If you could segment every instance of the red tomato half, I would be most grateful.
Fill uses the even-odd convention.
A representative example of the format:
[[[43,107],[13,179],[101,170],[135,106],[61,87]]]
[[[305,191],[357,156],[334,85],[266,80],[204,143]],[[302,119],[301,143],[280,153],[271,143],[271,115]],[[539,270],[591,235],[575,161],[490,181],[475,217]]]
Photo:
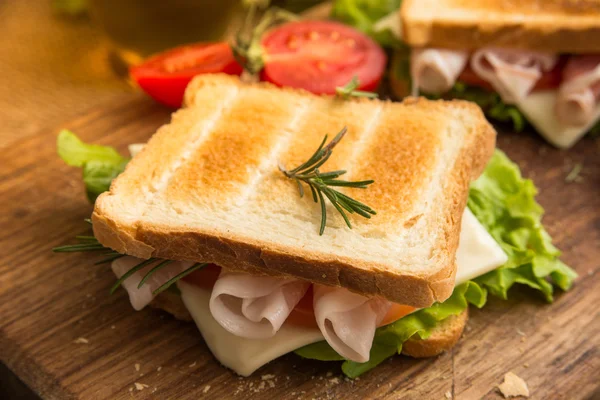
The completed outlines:
[[[233,75],[241,75],[243,69],[234,58],[230,46],[224,42],[218,43],[202,43],[180,47],[152,56],[141,64],[130,69],[130,75],[144,91],[157,101],[168,106],[177,108],[181,106],[185,89],[194,76],[207,73],[225,73]]]
[[[278,26],[264,35],[262,41],[265,66],[261,73],[261,78],[277,85],[299,88],[318,94],[335,94],[336,87],[346,85],[356,75],[360,82],[359,90],[374,91],[380,82],[386,63],[386,55],[379,45],[362,33],[346,25],[329,21],[299,21]]]

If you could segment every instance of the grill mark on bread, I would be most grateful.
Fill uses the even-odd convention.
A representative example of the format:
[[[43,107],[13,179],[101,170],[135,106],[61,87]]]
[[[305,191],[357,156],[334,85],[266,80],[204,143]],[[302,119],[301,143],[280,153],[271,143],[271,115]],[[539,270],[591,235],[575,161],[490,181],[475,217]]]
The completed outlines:
[[[331,157],[321,169],[324,172],[339,169],[345,169],[353,163],[351,156],[356,150],[357,141],[364,136],[365,131],[372,119],[377,117],[377,110],[382,106],[378,104],[345,102],[316,98],[315,104],[307,114],[297,131],[303,132],[292,137],[288,147],[280,156],[280,162],[286,168],[290,169],[294,168],[309,158],[326,135],[331,139],[344,126],[349,127],[345,138],[337,145]],[[299,195],[297,185],[291,180],[286,178],[275,166],[268,177],[268,183],[257,189],[252,200],[255,206],[259,204],[272,212],[274,218],[284,219],[289,222],[288,216],[293,214],[299,231],[312,230],[320,223],[321,214],[319,205],[314,202],[309,188],[305,186],[306,194],[302,199]],[[343,220],[336,213],[326,199],[328,210],[328,229],[346,229]]]
[[[283,151],[288,148],[291,142],[293,134],[295,133],[294,128],[298,128],[301,124],[302,119],[309,112],[310,106],[305,98],[300,106],[296,108],[296,112],[282,132],[281,138],[276,142],[272,149],[262,161],[251,178],[236,202],[236,206],[240,207],[256,192],[258,185],[268,177],[268,173],[273,171],[278,165],[278,155]]]
[[[182,205],[189,205],[191,199],[196,206],[210,206],[215,196],[219,196],[221,203],[220,208],[233,205],[231,200],[239,195],[249,183],[251,177],[276,143],[284,135],[284,131],[297,113],[296,109],[301,102],[301,98],[293,99],[292,104],[288,101],[283,103],[279,96],[260,98],[261,91],[252,87],[241,92],[236,99],[235,106],[231,108],[226,118],[222,118],[215,127],[209,140],[195,150],[188,164],[179,170],[173,178],[165,193],[165,197],[169,200]]]

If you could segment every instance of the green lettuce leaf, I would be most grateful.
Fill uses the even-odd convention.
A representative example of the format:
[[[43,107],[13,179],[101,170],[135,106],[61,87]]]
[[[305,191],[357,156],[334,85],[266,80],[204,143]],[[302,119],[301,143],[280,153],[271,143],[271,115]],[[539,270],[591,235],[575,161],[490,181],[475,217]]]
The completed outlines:
[[[444,302],[422,309],[376,331],[369,362],[361,363],[345,360],[342,365],[343,372],[350,377],[355,377],[371,369],[392,355],[401,353],[403,343],[412,337],[425,339],[429,337],[439,322],[451,316],[459,314],[471,304],[479,308],[485,305],[488,293],[506,300],[508,290],[516,283],[523,284],[540,291],[548,302],[553,300],[553,283],[565,291],[570,287],[577,274],[558,259],[560,252],[552,245],[550,237],[541,224],[543,209],[534,199],[537,191],[531,180],[523,179],[517,165],[510,161],[505,154],[497,150],[480,178],[472,183],[468,201],[468,206],[477,218],[487,229],[508,255],[508,263],[497,269],[456,287],[451,297]],[[298,348],[295,353],[303,357],[325,361],[339,361],[343,359],[325,341]]]
[[[472,86],[467,85],[461,82],[457,82],[451,90],[442,97],[449,98],[461,99],[473,102],[479,105],[487,116],[492,119],[502,122],[510,124],[515,132],[522,132],[528,125],[527,119],[518,108],[512,105],[508,105],[503,102],[498,93]]]
[[[59,134],[57,140],[57,151],[59,155],[68,165],[82,168],[83,179],[89,201],[93,203],[99,194],[108,190],[113,179],[123,171],[129,159],[122,156],[113,148],[105,146],[83,143],[73,132],[66,130],[62,130]]]
[[[370,355],[369,361],[365,363],[359,363],[347,360],[342,365],[342,371],[349,377],[354,378],[373,368],[386,359],[393,355],[402,351],[402,346],[405,341],[414,336],[425,339],[430,336],[437,323],[453,315],[458,315],[470,304],[480,307],[484,306],[487,296],[486,291],[475,282],[469,281],[457,287],[450,298],[443,303],[438,303],[428,308],[420,310],[384,327],[377,329]],[[305,346],[295,351],[299,356],[324,361],[339,361],[344,359],[324,341]]]
[[[394,35],[389,29],[378,31],[374,27],[378,21],[395,12],[400,8],[401,0],[334,0],[332,10],[331,17],[364,32],[384,47],[397,47],[401,45],[400,41]]]
[[[505,154],[497,150],[481,177],[472,183],[468,203],[469,208],[500,245],[510,258],[504,266],[475,279],[475,281],[489,290],[493,295],[506,299],[508,291],[513,284],[520,283],[540,291],[548,301],[552,301],[553,287],[549,280],[565,291],[570,287],[577,274],[558,259],[560,251],[553,246],[549,235],[541,224],[543,209],[535,200],[537,190],[531,180],[522,178],[518,166],[509,160]]]

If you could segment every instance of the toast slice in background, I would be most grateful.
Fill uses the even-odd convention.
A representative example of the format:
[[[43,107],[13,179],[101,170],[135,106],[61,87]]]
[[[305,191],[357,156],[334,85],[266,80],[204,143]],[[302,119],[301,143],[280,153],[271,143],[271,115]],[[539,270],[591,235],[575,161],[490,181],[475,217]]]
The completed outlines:
[[[440,47],[470,50],[488,46],[516,48],[557,53],[600,53],[600,0],[404,0],[400,11],[403,34],[403,40],[412,47]]]
[[[242,84],[238,78],[222,75],[196,77],[186,91],[187,107],[175,113],[170,124],[161,127],[141,153],[134,158],[108,191],[97,199],[93,215],[94,233],[100,242],[116,251],[142,258],[152,257],[214,263],[227,268],[262,274],[292,276],[327,285],[344,287],[367,296],[379,295],[395,302],[423,308],[449,297],[454,287],[455,257],[462,214],[466,204],[469,182],[482,172],[495,147],[495,132],[476,105],[460,101],[447,102],[411,98],[401,103],[367,100],[347,101],[264,84]],[[352,218],[353,228],[349,230],[330,204],[324,236],[319,236],[320,208],[309,195],[300,198],[297,186],[277,169],[279,162],[291,169],[308,159],[327,133],[331,138],[346,125],[349,130],[321,171],[348,169],[347,180],[375,179],[368,189],[349,189],[347,193],[378,211],[372,219]]]

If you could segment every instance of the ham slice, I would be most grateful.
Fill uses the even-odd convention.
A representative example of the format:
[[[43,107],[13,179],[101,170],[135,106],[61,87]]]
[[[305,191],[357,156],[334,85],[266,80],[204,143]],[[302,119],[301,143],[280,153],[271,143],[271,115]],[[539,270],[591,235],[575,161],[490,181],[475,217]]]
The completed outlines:
[[[410,58],[411,66],[411,75],[413,82],[412,88],[414,97],[418,95],[419,90],[431,94],[440,94],[445,92],[452,88],[458,77],[465,67],[468,59],[468,53],[465,51],[461,51],[431,48],[425,49],[412,49]]]
[[[563,72],[563,81],[559,89],[555,106],[555,110],[558,120],[565,126],[586,126],[594,116],[597,107],[600,102],[600,55],[583,55],[570,57]]]
[[[480,78],[490,83],[499,94],[504,102],[508,104],[515,104],[527,96],[534,87],[545,71],[551,71],[558,61],[558,56],[532,51],[485,48],[477,51],[472,55],[470,66]]]
[[[137,271],[123,282],[122,286],[128,293],[131,304],[135,310],[139,311],[149,304],[155,296],[151,293],[175,276],[193,265],[191,262],[173,262],[158,270],[146,281],[142,287],[138,289],[137,287],[142,279],[158,262],[156,262]],[[118,259],[112,262],[111,267],[117,278],[121,278],[125,273],[138,264],[144,261],[135,257],[125,256]]]
[[[384,318],[391,306],[390,302],[379,297],[369,298],[353,293],[343,288],[328,287],[315,284],[313,288],[314,292],[313,302],[316,321],[325,339],[336,352],[347,359],[358,362],[365,362],[369,360],[371,347],[373,342],[375,331],[378,325]]]
[[[296,305],[302,298],[310,286],[309,282],[291,278],[283,278],[264,276],[254,276],[249,274],[234,272],[230,272],[223,270],[215,284],[212,292],[209,305],[212,316],[223,328],[237,336],[254,339],[260,339],[269,338],[275,335]]]

